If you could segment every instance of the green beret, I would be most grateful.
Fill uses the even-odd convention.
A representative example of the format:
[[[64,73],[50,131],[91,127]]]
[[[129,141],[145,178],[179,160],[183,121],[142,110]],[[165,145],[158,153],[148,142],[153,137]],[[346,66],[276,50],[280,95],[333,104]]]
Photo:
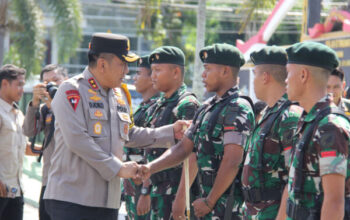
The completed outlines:
[[[302,43],[297,43],[286,49],[288,56],[288,63],[293,64],[300,64],[314,66],[323,68],[331,71],[335,69],[339,64],[339,60],[334,50],[323,44],[316,42],[300,42]]]
[[[140,57],[140,60],[139,58],[137,65],[138,63],[138,67],[142,67],[150,69],[151,68],[150,66],[149,59],[149,55],[145,56]]]
[[[92,37],[89,47],[90,51],[96,54],[105,53],[111,53],[117,56],[122,60],[126,62],[134,62],[138,60],[139,58],[140,57],[135,54],[130,52],[130,43],[129,39],[125,36],[116,34],[106,33],[95,33]]]
[[[256,51],[250,54],[250,58],[254,65],[268,64],[283,65],[283,66],[286,65],[287,61],[287,54],[285,50],[285,49],[275,46],[267,46],[258,51]]]
[[[204,47],[199,53],[199,55],[203,63],[207,63],[218,64],[236,67],[240,68],[245,62],[243,54],[234,46],[229,44],[212,44],[214,45]]]
[[[170,46],[163,46],[156,49],[150,54],[149,61],[150,64],[174,64],[182,66],[186,65],[185,64],[185,56],[181,49],[176,47]]]

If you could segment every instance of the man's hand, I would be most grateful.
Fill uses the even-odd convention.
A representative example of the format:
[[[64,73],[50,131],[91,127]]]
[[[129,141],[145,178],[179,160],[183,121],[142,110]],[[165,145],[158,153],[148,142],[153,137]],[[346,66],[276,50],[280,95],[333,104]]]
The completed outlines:
[[[117,175],[122,178],[133,178],[133,179],[137,177],[138,167],[137,163],[133,161],[129,161],[131,162],[124,162]]]
[[[177,195],[172,205],[172,215],[174,219],[175,220],[187,219],[186,218],[185,213],[186,205],[185,200],[184,198],[180,198]]]
[[[185,132],[190,125],[191,125],[192,121],[188,120],[187,121],[183,120],[179,120],[175,122],[173,126],[174,131],[174,135],[176,139],[181,140]]]
[[[6,186],[0,179],[0,197],[7,197],[7,193]]]
[[[147,214],[150,210],[151,206],[151,202],[150,195],[140,195],[137,205],[137,214],[141,216]]]
[[[50,96],[49,95],[46,90],[46,84],[42,83],[40,83],[35,86],[34,86],[33,90],[33,94],[32,105],[34,107],[38,107],[40,103],[40,100],[44,100],[44,97]]]
[[[138,172],[138,177],[141,177],[143,181],[144,181],[150,178],[151,174],[150,165],[148,164],[144,164],[146,165],[139,165]]]
[[[200,198],[196,200],[192,203],[192,204],[194,208],[195,216],[198,217],[202,217],[206,215],[212,211],[213,207],[213,205],[209,204],[208,201],[207,202],[205,198]]]

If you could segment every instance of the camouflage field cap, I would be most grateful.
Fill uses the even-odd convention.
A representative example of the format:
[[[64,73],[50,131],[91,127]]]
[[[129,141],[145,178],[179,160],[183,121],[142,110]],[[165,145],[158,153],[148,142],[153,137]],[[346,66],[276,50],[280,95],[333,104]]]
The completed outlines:
[[[245,62],[243,54],[234,46],[229,44],[214,44],[213,45],[204,47],[199,53],[199,55],[203,63],[207,63],[218,64],[236,67],[240,68],[240,67],[244,65]]]
[[[150,66],[149,59],[149,55],[145,56],[140,57],[140,60],[139,58],[137,65],[138,63],[138,67],[142,67],[150,69],[151,68]]]
[[[185,56],[182,50],[179,48],[172,46],[163,46],[156,49],[150,54],[149,61],[150,64],[174,64],[182,66],[186,65],[185,64]]]
[[[334,50],[323,44],[316,42],[300,42],[302,43],[297,43],[286,49],[288,56],[288,63],[293,64],[299,64],[320,67],[332,71],[339,65],[339,60]]]
[[[261,49],[250,54],[251,61],[256,65],[266,64],[283,65],[283,66],[287,64],[287,54],[285,50],[283,48],[275,46],[268,46]]]

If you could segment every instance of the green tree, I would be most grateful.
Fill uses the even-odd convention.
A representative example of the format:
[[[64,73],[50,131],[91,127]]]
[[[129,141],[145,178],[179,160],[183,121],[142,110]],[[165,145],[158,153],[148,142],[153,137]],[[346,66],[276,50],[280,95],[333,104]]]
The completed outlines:
[[[82,14],[79,0],[10,0],[0,0],[0,63],[13,63],[25,68],[27,71],[27,77],[34,73],[39,73],[44,58],[45,48],[46,50],[44,36],[45,32],[45,28],[43,24],[43,13],[39,3],[46,6],[48,10],[52,11],[55,25],[54,24],[53,32],[56,36],[58,47],[58,62],[61,63],[68,61],[69,57],[74,54],[75,50],[79,45],[82,38],[82,30],[81,26]],[[10,34],[11,42],[9,52],[2,61],[4,47],[4,37],[7,30]]]

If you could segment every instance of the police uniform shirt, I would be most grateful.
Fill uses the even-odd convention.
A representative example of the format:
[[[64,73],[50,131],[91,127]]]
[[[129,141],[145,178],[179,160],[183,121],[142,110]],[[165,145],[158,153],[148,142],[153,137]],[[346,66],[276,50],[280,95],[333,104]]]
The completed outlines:
[[[61,84],[52,103],[52,109],[56,118],[55,125],[55,142],[56,146],[51,161],[51,167],[49,173],[49,178],[44,198],[70,202],[86,206],[110,208],[119,208],[120,202],[120,179],[117,175],[122,165],[123,147],[128,140],[128,146],[132,147],[159,146],[163,144],[171,145],[175,143],[172,125],[156,129],[130,127],[131,121],[129,114],[129,107],[125,93],[120,88],[105,90],[99,85],[87,68],[83,73],[68,80]]]
[[[10,188],[16,188],[15,196],[17,197],[21,196],[21,192],[20,187],[21,185],[20,181],[22,173],[23,160],[27,139],[24,135],[22,131],[22,126],[24,118],[23,113],[12,105],[11,105],[0,98],[0,164],[0,180]]]

